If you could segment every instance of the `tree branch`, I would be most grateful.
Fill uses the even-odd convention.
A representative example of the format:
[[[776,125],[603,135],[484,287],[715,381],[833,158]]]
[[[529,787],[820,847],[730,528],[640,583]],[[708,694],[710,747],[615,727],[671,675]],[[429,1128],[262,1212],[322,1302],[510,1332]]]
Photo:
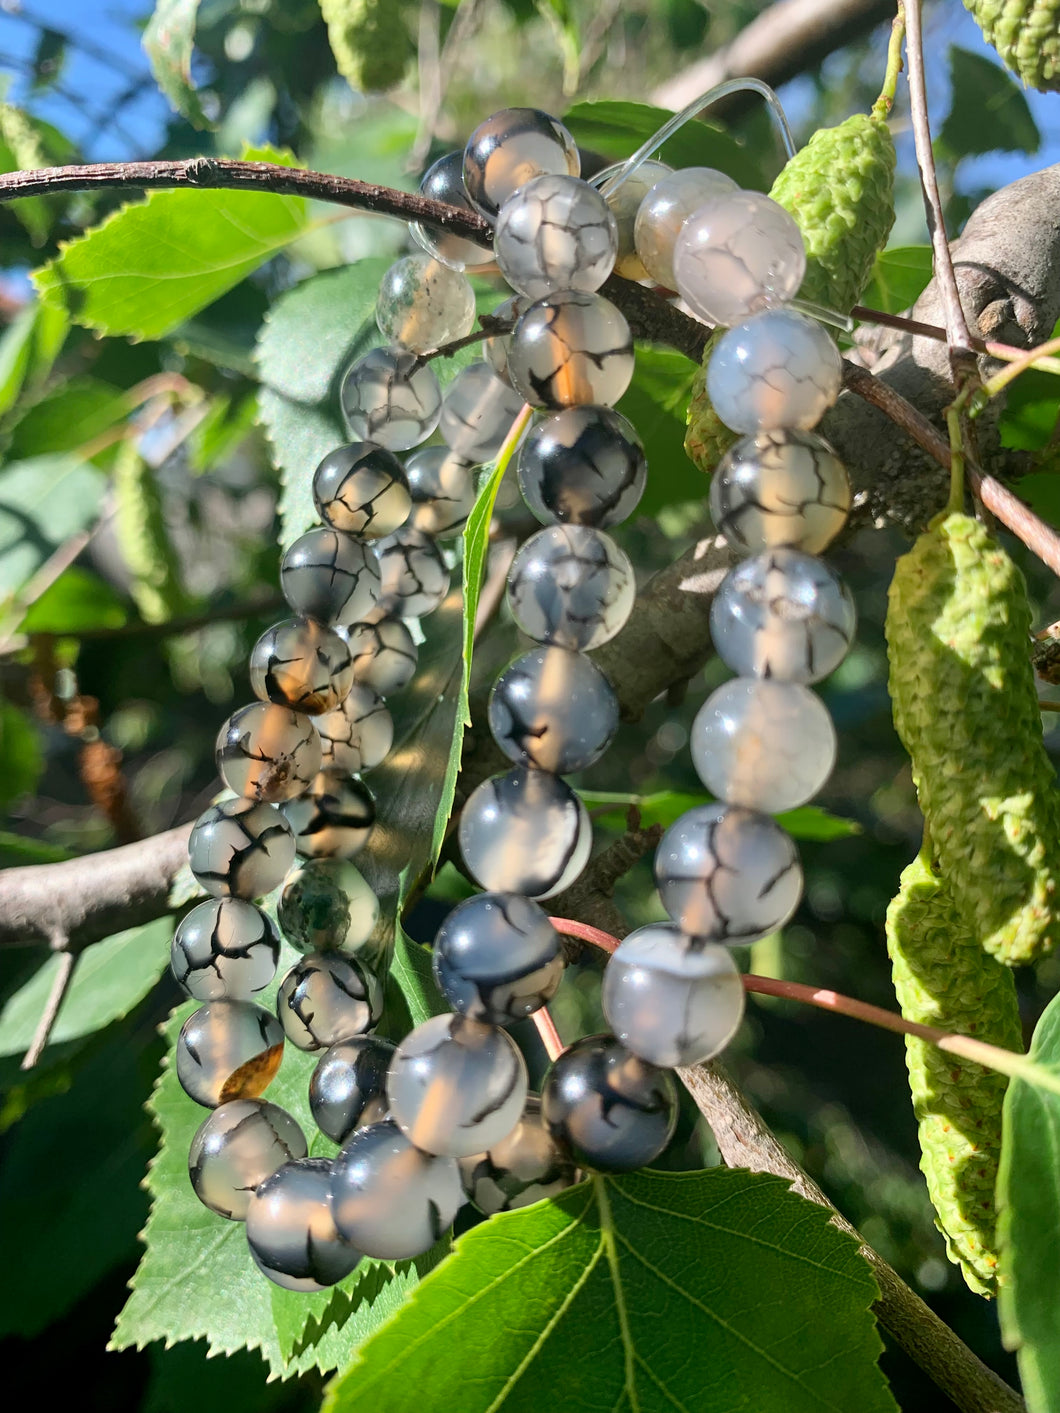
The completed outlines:
[[[39,1019],[30,1044],[20,1065],[23,1072],[34,1068],[47,1045],[64,999],[71,983],[80,954],[64,949],[59,951],[59,964],[45,1006]]]

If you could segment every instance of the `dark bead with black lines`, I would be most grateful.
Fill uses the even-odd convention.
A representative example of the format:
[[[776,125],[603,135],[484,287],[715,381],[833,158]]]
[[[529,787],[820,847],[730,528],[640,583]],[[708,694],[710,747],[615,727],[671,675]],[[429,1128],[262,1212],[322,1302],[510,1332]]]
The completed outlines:
[[[544,524],[559,522],[603,528],[624,521],[636,508],[646,484],[647,466],[642,443],[632,423],[609,407],[588,406],[565,409],[536,421],[518,452],[517,474],[521,491],[531,511]]]
[[[373,442],[361,441],[338,447],[322,459],[314,474],[312,488],[314,504],[321,519],[334,530],[375,540],[391,533],[404,523],[412,506],[403,466],[393,452]]]
[[[561,940],[542,909],[528,898],[512,893],[483,893],[458,905],[445,920],[436,935],[433,952],[433,971],[440,990],[455,1011],[479,1021],[503,1026],[531,1014],[552,999],[562,979],[565,963]]]
[[[497,679],[488,701],[488,724],[494,740],[510,760],[562,775],[584,770],[601,757],[615,735],[619,722],[619,702],[607,678],[586,655],[560,647],[539,647],[525,653],[508,665]]]
[[[363,1254],[342,1240],[336,1228],[330,1205],[332,1162],[324,1158],[302,1158],[285,1164],[259,1186],[249,1201],[245,1228],[249,1250],[257,1268],[278,1286],[300,1293],[311,1293],[330,1287],[350,1274],[360,1261]]]
[[[200,1001],[226,999],[247,1000],[267,986],[275,973],[279,954],[279,941],[268,917],[253,904],[237,898],[229,897],[208,900],[198,905],[181,920],[175,931],[171,947],[171,968],[174,978],[187,994]]]
[[[350,535],[330,528],[316,528],[298,537],[285,552],[280,566],[280,587],[293,612],[330,624],[355,622],[373,607],[380,596],[380,569],[375,549]]]
[[[373,1036],[352,1037],[334,1044],[321,1056],[309,1082],[309,1102],[317,1127],[336,1143],[343,1144],[355,1129],[381,1120],[387,1116],[386,1076],[396,1048],[392,1042]]]
[[[333,629],[312,618],[300,617],[285,620],[268,629],[257,641],[250,656],[250,681],[256,696],[263,701],[271,701],[309,715],[323,714],[339,706],[349,691],[353,678],[351,658],[347,644]]]

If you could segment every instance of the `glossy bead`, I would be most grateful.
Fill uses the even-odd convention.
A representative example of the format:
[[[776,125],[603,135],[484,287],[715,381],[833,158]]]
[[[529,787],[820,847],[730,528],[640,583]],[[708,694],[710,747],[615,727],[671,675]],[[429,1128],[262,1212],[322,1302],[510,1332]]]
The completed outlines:
[[[562,775],[585,769],[603,755],[619,726],[619,703],[610,682],[586,655],[562,647],[535,648],[513,661],[499,676],[488,701],[488,725],[495,741],[509,759]]]
[[[475,129],[466,145],[463,161],[463,178],[466,191],[473,205],[486,217],[493,217],[512,194],[530,180],[544,173],[580,175],[580,158],[575,141],[563,124],[543,111],[532,108],[507,108],[494,114]]]
[[[259,1185],[286,1162],[307,1156],[305,1135],[293,1117],[278,1105],[258,1100],[233,1100],[217,1107],[198,1129],[191,1142],[188,1165],[192,1187],[201,1202],[218,1215],[233,1220],[245,1219],[251,1195]]]
[[[184,1021],[175,1048],[177,1078],[185,1093],[197,1103],[212,1109],[231,1100],[258,1098],[274,1077],[282,1060],[283,1032],[275,1017],[257,1005],[243,1001],[218,1000],[207,1002]]]
[[[382,597],[389,603],[399,604],[402,616],[417,617],[428,615],[440,605],[449,591],[450,575],[441,553],[433,539],[419,530],[406,526],[378,543],[378,550],[381,569]]]
[[[538,1096],[529,1095],[522,1118],[509,1135],[487,1151],[460,1159],[459,1164],[464,1189],[473,1205],[486,1215],[520,1208],[553,1196],[582,1179],[567,1151],[555,1139],[543,1124]]]
[[[571,885],[585,866],[591,849],[592,833],[589,817],[579,797],[561,779],[547,772],[520,766],[484,782],[473,791],[460,814],[459,841],[465,866],[481,887],[490,891],[520,893],[532,898],[547,898]]]
[[[713,599],[711,610],[711,636],[716,652],[729,667],[740,675],[807,683],[819,681],[839,666],[853,642],[856,626],[856,612],[852,595],[842,579],[823,561],[810,555],[782,547],[762,552],[736,565],[726,576]]]
[[[233,713],[220,729],[215,745],[215,758],[218,770],[226,786],[237,794],[257,801],[274,802],[293,797],[307,788],[321,764],[320,742],[312,723],[302,714],[271,703],[256,702]]]
[[[355,683],[341,705],[333,711],[315,718],[313,724],[320,737],[323,750],[323,768],[355,774],[371,770],[385,759],[393,743],[393,720],[382,698],[370,687]]]
[[[353,364],[344,377],[340,392],[342,410],[353,436],[373,441],[392,451],[406,450],[427,439],[436,427],[441,405],[441,392],[433,367],[419,364],[417,355],[400,348],[376,348]]]
[[[457,1158],[485,1150],[509,1134],[521,1117],[527,1095],[527,1070],[521,1053],[505,1030],[453,1014],[435,1016],[416,1027],[397,1047],[387,1076],[387,1096],[392,1117],[413,1144],[424,1152]]]
[[[784,830],[767,815],[719,802],[690,809],[665,832],[655,855],[655,879],[664,908],[685,934],[735,946],[748,944],[784,925],[794,912],[801,894],[802,873],[794,843]]]
[[[366,845],[375,821],[375,804],[373,795],[363,783],[341,772],[322,770],[306,794],[284,805],[284,812],[294,832],[298,852],[308,858],[352,858]]]
[[[607,188],[624,167],[624,163],[617,163],[596,174],[591,181],[602,194],[615,219],[618,238],[617,254],[614,267],[615,273],[629,280],[644,281],[649,273],[635,247],[635,222],[642,201],[654,184],[673,170],[669,165],[655,160],[646,160],[612,192]]]
[[[534,515],[544,523],[561,522],[599,527],[617,524],[632,515],[645,488],[647,465],[641,440],[631,423],[608,407],[573,407],[537,420],[519,451],[516,470],[522,494]]]
[[[347,534],[331,529],[313,529],[296,539],[284,553],[280,569],[280,583],[283,594],[294,612],[328,623],[346,623],[356,621],[375,604],[380,595],[378,562],[374,548]]]
[[[449,914],[436,935],[433,952],[433,971],[440,990],[454,1010],[477,1021],[503,1025],[528,1016],[550,1000],[560,985],[565,965],[560,938],[541,908],[524,896],[508,893],[483,893],[460,904]]]
[[[249,1201],[246,1219],[246,1232],[249,1251],[258,1269],[274,1283],[292,1292],[309,1293],[326,1289],[348,1276],[361,1260],[361,1253],[340,1239],[331,1211],[330,1198],[332,1163],[324,1158],[302,1158],[284,1165],[258,1187]]]
[[[735,432],[746,433],[784,429],[813,428],[837,399],[842,384],[842,359],[832,338],[817,322],[791,309],[767,310],[730,329],[718,342],[707,365],[706,387],[718,417]]]
[[[665,289],[677,289],[673,261],[675,244],[686,219],[699,207],[709,200],[738,190],[736,183],[724,173],[708,167],[690,167],[666,173],[650,188],[637,210],[634,223],[635,250],[648,274]]]
[[[355,1129],[383,1120],[388,1111],[385,1089],[387,1072],[396,1048],[392,1043],[377,1037],[361,1036],[341,1041],[330,1047],[321,1057],[310,1079],[309,1100],[313,1117],[319,1129],[336,1143],[342,1144]]]
[[[500,208],[496,224],[495,251],[501,272],[513,288],[534,300],[557,290],[596,291],[612,273],[619,244],[616,222],[604,198],[589,183],[568,175],[549,173],[533,178],[513,193]]]
[[[350,955],[360,953],[373,933],[379,917],[379,901],[357,868],[345,859],[312,859],[290,873],[284,882],[277,908],[277,918],[284,935],[292,946],[303,952],[335,951]]]
[[[508,353],[508,369],[514,390],[530,405],[558,408],[587,404],[612,405],[624,394],[632,378],[635,360],[631,329],[620,311],[601,295],[568,291],[553,294],[532,304],[519,319],[512,333]]]
[[[693,722],[690,745],[694,766],[705,786],[720,800],[773,814],[798,807],[816,795],[831,774],[837,750],[836,735],[828,709],[808,687],[795,683],[765,681],[755,678],[735,678],[719,687],[701,707]]]
[[[553,1136],[566,1147],[580,1166],[603,1172],[627,1172],[648,1165],[664,1150],[674,1133],[678,1111],[678,1093],[675,1080],[668,1071],[639,1059],[612,1036],[604,1034],[579,1039],[554,1061],[545,1078],[541,1095],[542,1117]]]
[[[366,1033],[380,1019],[382,1003],[382,989],[373,974],[356,959],[333,952],[305,954],[287,973],[281,982],[277,998],[277,1013],[287,1038],[301,1050],[312,1051],[325,1049],[339,1041]]]
[[[392,1120],[383,1120],[355,1130],[333,1162],[331,1197],[333,1216],[342,1238],[367,1255],[388,1260],[409,1259],[427,1250],[439,1240],[465,1202],[456,1160],[419,1151]]]
[[[666,1068],[692,1065],[710,1060],[728,1045],[741,1023],[745,1007],[745,995],[740,973],[729,949],[686,936],[670,923],[652,923],[629,934],[610,958],[605,969],[601,999],[604,1014],[617,1039],[643,1061]]]
[[[411,508],[411,499],[403,466],[391,450],[372,442],[356,442],[336,449],[323,458],[314,474],[312,488],[315,507],[322,521],[333,529],[348,534],[374,539],[390,534],[406,521]]]
[[[814,555],[824,550],[845,525],[851,504],[851,492],[846,470],[828,444],[814,433],[763,432],[739,440],[719,463],[710,485],[710,512],[716,528],[736,550],[752,553],[784,546]]]
[[[682,226],[674,247],[673,264],[677,290],[695,314],[716,325],[733,325],[766,308],[785,303],[796,296],[806,271],[806,254],[801,231],[790,213],[766,195],[751,191],[737,191],[707,201],[692,212]]]
[[[475,298],[473,289],[465,276],[426,254],[416,253],[400,258],[383,274],[377,298],[376,321],[385,341],[421,354],[466,336],[475,325]]]
[[[199,1001],[226,999],[247,1000],[267,986],[275,973],[279,954],[279,941],[266,915],[253,905],[238,898],[208,899],[196,906],[178,923],[171,946],[171,968],[174,978],[187,994]]]
[[[406,470],[413,499],[413,509],[409,522],[412,528],[434,538],[453,538],[461,532],[476,499],[473,463],[458,456],[446,446],[431,446],[416,451],[407,459]]]
[[[492,335],[483,342],[483,356],[494,372],[508,387],[512,386],[508,370],[508,352],[510,344],[510,333]],[[513,295],[495,308],[492,317],[499,320],[507,321],[513,324],[529,306],[533,302],[522,295]]]
[[[351,656],[354,683],[370,687],[384,697],[403,688],[414,675],[418,659],[418,649],[407,627],[399,618],[385,617],[380,619],[351,624],[344,632]]]
[[[493,263],[493,251],[453,233],[413,221],[409,227],[410,233],[421,247],[454,270],[473,269]],[[424,174],[419,189],[422,194],[432,199],[469,211],[474,210],[465,188],[463,178],[463,151],[456,151],[439,158]]]
[[[189,861],[192,873],[204,889],[214,897],[233,897],[249,900],[266,894],[281,881],[294,860],[295,844],[289,824],[276,806],[240,798],[212,805],[197,819],[189,840]]]
[[[249,666],[251,686],[260,700],[273,702],[310,715],[318,715],[336,708],[349,692],[353,677],[349,651],[345,642],[329,627],[313,619],[302,617],[284,620],[266,631],[258,640],[251,654]]]
[[[626,623],[634,605],[636,589],[633,568],[627,556],[606,533],[580,524],[546,527],[529,538],[518,551],[509,570],[507,594],[511,611],[519,627],[534,640],[578,651],[589,651],[614,637]]]
[[[522,409],[523,399],[498,377],[486,361],[478,361],[463,369],[452,382],[444,397],[437,431],[454,454],[472,464],[482,464],[494,458],[505,440],[513,421]]]

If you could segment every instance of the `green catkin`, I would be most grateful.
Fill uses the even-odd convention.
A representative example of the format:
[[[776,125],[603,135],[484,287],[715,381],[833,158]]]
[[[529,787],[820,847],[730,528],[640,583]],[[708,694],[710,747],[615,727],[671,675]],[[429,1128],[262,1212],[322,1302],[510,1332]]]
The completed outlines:
[[[989,953],[1008,966],[1029,962],[1053,949],[1060,934],[1058,871],[1060,867],[1060,814],[1053,767],[1042,745],[1042,726],[1029,650],[1030,612],[1023,575],[986,529],[969,515],[952,513],[937,521],[897,563],[890,590],[886,629],[890,661],[890,690],[896,729],[912,759],[914,781],[936,855],[966,923]]]
[[[706,389],[706,371],[713,349],[725,330],[716,330],[707,342],[701,365],[694,378],[686,417],[687,427],[684,445],[686,453],[696,467],[707,474],[711,474],[723,456],[736,441],[738,436],[721,421],[714,409]]]
[[[113,469],[113,490],[115,505],[115,532],[130,578],[130,591],[142,618],[149,623],[164,622],[185,610],[187,604],[180,582],[176,560],[165,524],[162,501],[153,471],[142,458],[130,439],[120,445]]]
[[[414,49],[401,9],[400,0],[320,0],[320,8],[327,25],[330,45],[339,71],[354,90],[361,92],[384,91],[400,83],[405,74]]]
[[[1060,0],[964,0],[965,7],[971,12],[987,40],[998,52],[1004,63],[1027,85],[1042,91],[1060,90]]]
[[[1002,1108],[1007,1078],[911,1036],[906,1038],[906,1063],[922,1155],[921,1165],[950,1260],[959,1265],[970,1289],[986,1297],[995,1293],[997,1265],[994,1194],[1001,1146]],[[1023,1049],[1015,985],[1011,972],[984,952],[956,907],[950,890],[934,871],[924,852],[903,871],[899,892],[888,908],[886,930],[895,991],[904,1018],[973,1037],[1007,1049]]]

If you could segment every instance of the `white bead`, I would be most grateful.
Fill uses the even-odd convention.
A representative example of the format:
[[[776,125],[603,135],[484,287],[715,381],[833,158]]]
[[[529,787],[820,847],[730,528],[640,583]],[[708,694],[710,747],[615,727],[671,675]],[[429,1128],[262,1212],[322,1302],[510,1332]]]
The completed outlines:
[[[724,173],[708,167],[691,167],[672,172],[662,177],[648,192],[638,209],[634,230],[636,251],[648,272],[656,282],[668,289],[676,289],[673,261],[674,246],[684,222],[692,212],[709,200],[738,190],[736,183]]]
[[[383,274],[377,298],[376,321],[385,341],[420,354],[430,351],[469,334],[475,323],[475,298],[473,289],[465,276],[422,252],[400,258]]]
[[[570,175],[544,174],[522,185],[501,207],[496,225],[495,248],[499,268],[513,288],[535,300],[560,289],[594,292],[603,284],[613,270],[618,244],[617,226],[605,199],[588,183]]]
[[[698,208],[684,221],[674,246],[673,265],[677,291],[695,313],[714,324],[732,325],[763,309],[790,301],[797,294],[806,270],[806,252],[798,225],[784,208],[761,193],[740,191],[711,200]]]
[[[712,477],[709,495],[710,513],[716,528],[735,548],[751,553],[786,545],[812,555],[822,551],[845,525],[851,502],[851,492],[846,470],[826,441],[813,433],[774,431],[744,437],[725,455]]]
[[[631,280],[644,281],[649,274],[635,247],[635,220],[644,198],[655,184],[674,169],[654,159],[643,163],[612,192],[607,189],[626,164],[617,163],[596,174],[591,181],[602,194],[615,219],[618,235],[618,249],[614,267],[614,273]]]
[[[818,323],[790,309],[767,310],[730,329],[719,341],[707,366],[706,387],[718,417],[736,432],[749,433],[764,430],[812,428],[836,401],[842,384],[842,358],[832,338]]]

